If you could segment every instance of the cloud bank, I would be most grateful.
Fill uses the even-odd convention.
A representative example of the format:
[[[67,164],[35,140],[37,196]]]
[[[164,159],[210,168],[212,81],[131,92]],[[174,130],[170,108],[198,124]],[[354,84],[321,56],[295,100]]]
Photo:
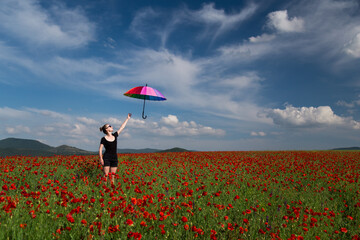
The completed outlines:
[[[98,129],[105,123],[113,124],[115,130],[120,127],[123,122],[123,118],[113,117],[105,118],[97,116],[79,116],[56,112],[44,109],[36,109],[32,108],[16,109],[5,107],[0,109],[2,118],[2,125],[0,129],[0,134],[14,137],[25,138],[28,136],[34,136],[39,139],[54,145],[68,144],[83,147],[87,144],[93,147],[91,150],[95,150],[98,146],[98,141],[101,134]],[[222,137],[226,134],[224,130],[202,125],[193,121],[180,121],[176,115],[162,116],[159,121],[145,121],[141,119],[133,118],[129,121],[122,137],[135,139],[142,138],[147,135],[149,136],[154,135],[163,137],[164,141],[171,139],[192,136],[209,136]],[[28,119],[24,124],[23,117]]]
[[[268,21],[267,25],[271,28],[273,28],[278,31],[281,32],[302,32],[305,30],[304,25],[304,20],[300,18],[295,17],[291,18],[288,17],[288,13],[286,9],[282,11],[277,11],[273,12],[268,15]]]
[[[345,127],[352,128],[357,130],[360,129],[360,123],[350,118],[341,117],[335,114],[329,106],[309,107],[300,107],[286,106],[286,109],[274,109],[268,110],[266,116],[272,119],[275,124],[286,127],[297,128],[304,128],[325,127],[323,126],[330,127],[332,126],[337,127]]]
[[[95,25],[89,21],[81,9],[73,9],[65,8],[62,4],[53,5],[50,9],[46,10],[42,7],[38,1],[34,0],[2,0],[0,4],[0,31],[6,31],[6,33],[18,38],[25,42],[31,43],[34,46],[44,45],[53,46],[61,48],[75,48],[83,46],[94,39],[95,33]]]

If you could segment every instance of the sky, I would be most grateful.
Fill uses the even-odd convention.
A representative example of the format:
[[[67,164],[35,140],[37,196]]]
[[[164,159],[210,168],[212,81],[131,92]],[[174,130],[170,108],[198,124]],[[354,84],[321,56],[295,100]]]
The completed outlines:
[[[102,0],[0,0],[0,140],[11,137],[37,140],[54,147],[64,144],[96,152],[103,134],[98,128],[107,123],[119,129],[129,113],[134,114],[119,137],[118,148],[148,148],[165,149],[177,147],[201,151],[286,150],[322,150],[340,147],[360,146],[360,2],[356,0],[324,0],[194,1],[160,0],[156,1]],[[147,101],[145,109],[146,120],[141,118],[143,101],[122,95],[129,89],[147,84],[166,96],[166,101]]]

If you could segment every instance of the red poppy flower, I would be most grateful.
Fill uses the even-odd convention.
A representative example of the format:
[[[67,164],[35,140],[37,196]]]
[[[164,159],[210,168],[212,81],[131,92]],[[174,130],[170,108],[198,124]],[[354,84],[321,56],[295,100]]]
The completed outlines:
[[[70,213],[66,215],[67,220],[72,223],[74,223],[74,219]]]
[[[129,219],[128,218],[125,222],[125,224],[130,225],[128,226],[133,226],[134,224],[133,220]]]

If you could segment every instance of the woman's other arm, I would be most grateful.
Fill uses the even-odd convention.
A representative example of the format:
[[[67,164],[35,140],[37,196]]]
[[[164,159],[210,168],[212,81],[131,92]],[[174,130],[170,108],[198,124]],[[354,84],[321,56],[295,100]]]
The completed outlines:
[[[103,166],[104,165],[103,156],[103,149],[104,145],[102,144],[100,144],[99,151],[99,157],[100,159],[99,160],[101,165]]]

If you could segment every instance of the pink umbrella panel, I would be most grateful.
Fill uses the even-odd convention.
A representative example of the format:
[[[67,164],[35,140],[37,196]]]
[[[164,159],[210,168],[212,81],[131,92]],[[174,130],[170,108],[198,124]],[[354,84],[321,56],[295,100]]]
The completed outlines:
[[[162,101],[166,100],[166,99],[163,94],[162,94],[157,90],[153,88],[147,86],[147,83],[146,86],[141,86],[135,87],[127,91],[124,95],[129,97],[141,99],[144,99],[143,109],[142,118],[146,120],[147,116],[144,116],[145,102],[147,100],[158,101]]]

